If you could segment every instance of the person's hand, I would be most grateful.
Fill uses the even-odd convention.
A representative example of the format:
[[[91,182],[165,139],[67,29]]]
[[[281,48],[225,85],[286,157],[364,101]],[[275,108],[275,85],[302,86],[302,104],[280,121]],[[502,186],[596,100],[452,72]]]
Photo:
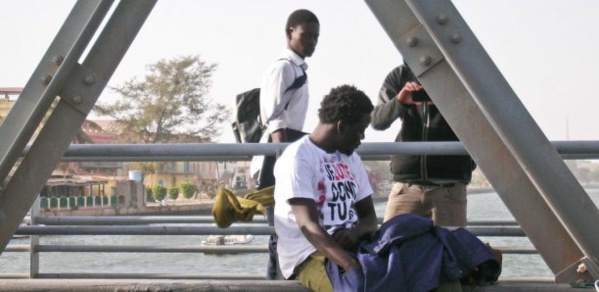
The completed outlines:
[[[352,291],[356,290],[356,287],[364,287],[365,277],[360,265],[356,259],[352,257],[353,263],[346,265],[343,267],[332,261],[326,261],[326,270],[332,272],[328,274],[331,281],[339,291]]]
[[[343,229],[334,233],[332,237],[333,237],[335,241],[345,249],[347,250],[351,250],[355,248],[357,246],[359,237],[350,229]]]
[[[423,87],[419,84],[415,82],[407,82],[401,90],[396,97],[402,104],[407,105],[419,105],[423,103],[424,102],[414,102],[413,97],[412,93],[421,90],[423,90]],[[435,104],[431,101],[430,101],[426,104],[433,105]]]
[[[415,82],[407,82],[402,89],[401,89],[396,98],[403,104],[406,105],[412,105],[416,104],[413,100],[413,98],[412,93],[420,90],[424,87]]]
[[[349,271],[353,269],[360,269],[362,268],[359,262],[354,257],[350,255],[350,260],[345,266],[341,266],[341,267],[345,273],[346,272]]]

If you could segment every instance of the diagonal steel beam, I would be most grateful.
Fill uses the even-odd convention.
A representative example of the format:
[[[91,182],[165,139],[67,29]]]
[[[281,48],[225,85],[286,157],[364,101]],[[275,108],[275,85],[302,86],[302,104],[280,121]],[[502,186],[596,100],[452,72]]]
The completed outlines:
[[[599,211],[568,169],[478,41],[461,16],[450,1],[424,0],[366,0],[369,6],[385,30],[458,136],[537,249],[555,275],[558,282],[571,282],[599,277],[597,267],[599,252],[599,234],[591,222],[599,222]],[[587,267],[587,272],[577,273],[577,268],[583,262]]]
[[[0,127],[0,175],[0,183],[4,181],[17,160],[26,144],[27,144],[53,102],[67,78],[69,73],[75,66],[112,5],[113,0],[94,0],[77,2],[65,21],[15,103],[13,107]]]
[[[147,0],[127,0],[119,3],[94,45],[89,52],[83,64],[74,66],[73,70],[68,75],[65,83],[60,89],[61,100],[55,108],[25,157],[6,186],[4,193],[0,198],[0,251],[3,251],[53,170],[68,147],[72,138],[81,127],[87,116],[132,42],[150,13],[156,2]]]

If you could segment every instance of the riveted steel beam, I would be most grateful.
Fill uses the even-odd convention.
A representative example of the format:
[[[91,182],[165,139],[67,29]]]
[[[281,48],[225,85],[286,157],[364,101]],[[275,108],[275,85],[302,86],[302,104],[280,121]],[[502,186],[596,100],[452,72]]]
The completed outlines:
[[[120,1],[116,8],[81,65],[74,64],[56,91],[61,94],[62,98],[53,111],[14,174],[9,181],[0,200],[0,251],[3,251],[53,170],[70,144],[72,138],[80,129],[88,114],[143,24],[157,1],[136,0]]]
[[[599,222],[599,212],[588,196],[561,159],[490,58],[473,33],[450,1],[422,0],[366,0],[367,3],[410,67],[414,69],[419,80],[472,156],[555,275],[558,282],[571,282],[596,278],[595,269],[588,269],[578,273],[571,267],[585,258],[585,265],[596,265],[599,254],[599,234],[591,222]],[[418,33],[418,41],[410,40],[422,27],[428,34]],[[440,51],[443,57],[439,62],[432,52]]]
[[[110,0],[99,1],[95,0],[77,2],[62,26],[7,116],[4,123],[0,126],[0,174],[0,182],[4,181],[16,162],[25,146],[30,140],[54,100],[64,85],[71,71],[75,66],[112,5],[114,1]]]

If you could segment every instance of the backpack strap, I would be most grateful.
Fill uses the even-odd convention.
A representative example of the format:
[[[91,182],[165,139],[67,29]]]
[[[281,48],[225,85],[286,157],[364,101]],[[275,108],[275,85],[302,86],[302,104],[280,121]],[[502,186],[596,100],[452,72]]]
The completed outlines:
[[[293,68],[295,77],[294,82],[285,90],[283,94],[287,93],[287,92],[295,89],[296,90],[303,86],[305,83],[307,79],[307,75],[303,67],[299,66],[303,73],[303,75],[299,77],[298,78],[295,74],[295,68]],[[282,114],[287,109],[293,95],[293,93],[287,102],[286,102],[284,107],[280,108],[277,112],[273,112],[271,115],[263,125],[264,130],[268,126],[268,122]],[[290,59],[282,58],[277,61],[279,61],[284,60],[288,62],[293,66],[294,66]]]

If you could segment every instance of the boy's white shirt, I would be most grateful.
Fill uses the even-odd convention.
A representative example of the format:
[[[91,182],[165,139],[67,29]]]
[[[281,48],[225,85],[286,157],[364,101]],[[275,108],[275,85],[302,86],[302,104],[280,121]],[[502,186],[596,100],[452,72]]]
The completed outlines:
[[[260,143],[267,143],[269,134],[281,128],[290,128],[302,132],[309,103],[308,80],[299,88],[285,92],[293,83],[296,79],[304,74],[302,70],[307,70],[308,66],[302,58],[290,49],[285,49],[278,60],[270,65],[265,74],[261,83],[260,98],[260,105],[261,119],[263,123],[267,123],[267,128],[260,140]],[[259,172],[263,164],[264,156],[254,156],[250,165],[250,173],[254,176]],[[287,103],[287,109],[283,109]]]

